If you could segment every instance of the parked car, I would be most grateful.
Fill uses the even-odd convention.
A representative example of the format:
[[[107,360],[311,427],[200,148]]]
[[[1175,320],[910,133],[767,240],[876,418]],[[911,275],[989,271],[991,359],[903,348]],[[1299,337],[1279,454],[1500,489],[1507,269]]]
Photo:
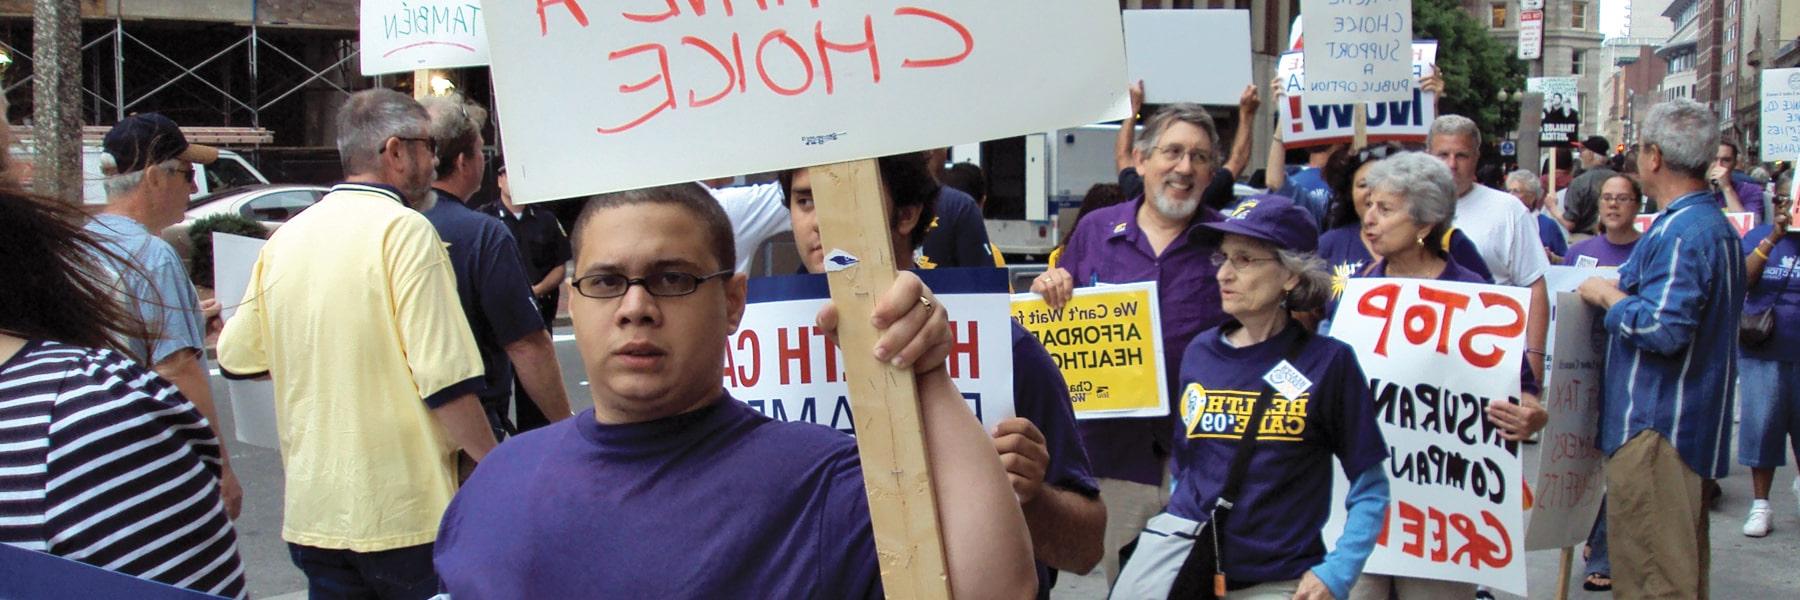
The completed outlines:
[[[272,230],[320,200],[329,191],[329,187],[306,184],[260,184],[237,187],[221,192],[198,196],[190,200],[183,223],[188,223],[209,215],[223,213],[234,213],[256,220]]]

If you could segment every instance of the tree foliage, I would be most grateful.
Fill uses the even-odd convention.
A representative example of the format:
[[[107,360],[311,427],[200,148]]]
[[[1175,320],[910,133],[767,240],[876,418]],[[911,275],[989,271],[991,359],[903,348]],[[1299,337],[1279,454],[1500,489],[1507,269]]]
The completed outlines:
[[[1439,100],[1439,114],[1458,114],[1471,118],[1480,128],[1486,141],[1499,140],[1518,126],[1518,102],[1499,102],[1495,95],[1502,90],[1523,90],[1526,63],[1517,60],[1515,49],[1494,39],[1486,27],[1463,10],[1457,0],[1413,0],[1413,31],[1415,39],[1435,39],[1438,43],[1436,62],[1447,88]]]

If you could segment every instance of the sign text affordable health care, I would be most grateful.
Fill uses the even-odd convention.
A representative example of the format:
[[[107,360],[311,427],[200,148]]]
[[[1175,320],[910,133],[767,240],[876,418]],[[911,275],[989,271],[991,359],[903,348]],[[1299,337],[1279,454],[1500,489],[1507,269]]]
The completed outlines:
[[[638,0],[623,3],[592,0],[488,0],[483,6],[491,35],[507,42],[491,48],[492,65],[514,196],[528,202],[865,158],[1037,132],[1119,118],[1127,111],[1122,33],[1118,7],[1104,2],[901,0]],[[1016,102],[1020,89],[1056,102]],[[932,119],[898,118],[930,114]]]

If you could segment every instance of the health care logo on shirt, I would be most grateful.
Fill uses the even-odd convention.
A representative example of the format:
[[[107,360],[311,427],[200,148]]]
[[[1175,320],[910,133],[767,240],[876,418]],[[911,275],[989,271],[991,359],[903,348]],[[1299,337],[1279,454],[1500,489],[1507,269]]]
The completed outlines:
[[[1348,281],[1364,266],[1364,260],[1339,264],[1333,267],[1332,276],[1331,292],[1334,299],[1341,298]]]
[[[1188,383],[1181,397],[1181,416],[1188,439],[1241,439],[1260,393],[1230,390],[1209,392],[1198,383]],[[1302,392],[1297,400],[1289,400],[1276,393],[1264,415],[1257,441],[1301,442],[1305,432],[1310,394]]]

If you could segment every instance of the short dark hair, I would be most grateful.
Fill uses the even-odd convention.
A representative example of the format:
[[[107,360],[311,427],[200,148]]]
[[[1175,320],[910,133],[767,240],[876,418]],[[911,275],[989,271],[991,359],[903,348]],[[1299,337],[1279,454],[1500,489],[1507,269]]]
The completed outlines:
[[[1327,217],[1327,228],[1331,229],[1351,224],[1361,224],[1361,217],[1355,210],[1353,196],[1355,186],[1354,175],[1363,165],[1397,155],[1405,151],[1401,145],[1391,142],[1382,142],[1351,152],[1347,148],[1335,154],[1323,169],[1322,175],[1331,191],[1331,203]]]
[[[1719,145],[1722,146],[1731,148],[1734,161],[1741,155],[1740,147],[1734,142],[1727,140],[1721,139]]]
[[[720,269],[734,269],[736,264],[735,239],[731,222],[717,201],[705,188],[697,183],[685,183],[602,194],[588,199],[581,210],[570,233],[573,255],[579,257],[583,238],[582,233],[588,223],[604,210],[626,206],[647,204],[670,205],[681,208],[693,216],[706,236]]]
[[[941,183],[946,186],[962,191],[978,201],[983,200],[988,194],[988,188],[983,169],[978,165],[966,162],[957,162],[944,171]]]
[[[882,183],[887,191],[893,207],[890,218],[894,218],[903,207],[920,206],[920,216],[909,237],[909,248],[920,247],[935,215],[935,204],[942,187],[928,171],[926,153],[914,152],[877,158]],[[796,168],[777,172],[777,179],[783,192],[783,206],[791,208],[793,174]]]

